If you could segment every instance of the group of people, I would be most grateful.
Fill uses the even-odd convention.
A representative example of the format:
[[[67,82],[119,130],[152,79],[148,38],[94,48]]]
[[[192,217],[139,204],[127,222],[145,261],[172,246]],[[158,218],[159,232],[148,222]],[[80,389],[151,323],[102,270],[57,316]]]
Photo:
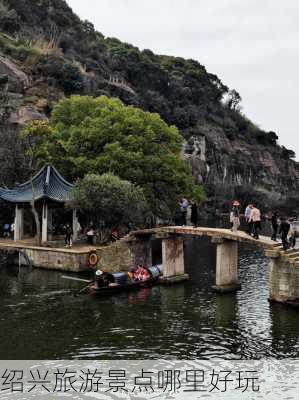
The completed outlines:
[[[294,248],[296,245],[296,230],[293,224],[294,219],[290,218],[288,219],[282,216],[279,216],[277,211],[272,212],[270,216],[266,216],[267,219],[271,221],[272,230],[272,234],[271,239],[276,242],[278,235],[281,235],[281,238],[284,250],[286,250],[291,247]],[[259,239],[259,233],[262,229],[261,222],[261,212],[256,204],[249,204],[245,210],[245,219],[247,226],[247,232],[251,237],[252,235],[255,239]],[[234,200],[232,209],[230,215],[230,219],[231,227],[232,231],[237,231],[240,226],[240,203]]]
[[[257,208],[256,204],[249,204],[245,210],[245,218],[247,225],[247,232],[251,237],[252,235],[255,239],[259,239],[259,232],[261,229],[261,211]],[[240,203],[234,200],[232,209],[230,215],[230,219],[231,227],[232,231],[237,231],[240,226]]]
[[[95,226],[92,222],[84,229],[82,229],[80,224],[78,223],[77,231],[78,233],[82,233],[86,236],[87,244],[92,245],[90,246],[94,245],[95,239],[97,235],[97,231]],[[73,236],[74,234],[72,224],[68,223],[63,226],[64,238],[66,247],[72,247],[73,243]]]
[[[128,275],[131,281],[135,282],[138,281],[145,281],[151,278],[151,273],[147,267],[141,264],[136,267],[132,268]]]
[[[113,287],[118,286],[118,284],[113,274],[107,272],[103,272],[103,271],[98,269],[95,273],[94,282],[95,287],[98,288],[109,287]],[[148,280],[152,277],[151,273],[147,267],[141,264],[136,267],[132,268],[128,274],[128,281],[133,283],[134,282],[143,282]]]
[[[290,218],[288,219],[283,216],[279,217],[278,212],[274,211],[276,212],[273,212],[270,218],[273,232],[272,235],[271,239],[275,241],[277,240],[277,235],[279,234],[281,235],[282,243],[284,250],[286,250],[289,248],[294,248],[296,245],[296,230],[294,224],[294,218]]]
[[[174,221],[175,225],[182,226],[180,225],[184,226],[187,225],[187,218],[188,210],[190,207],[191,211],[191,215],[190,219],[191,223],[194,227],[196,227],[198,223],[198,208],[197,203],[193,200],[189,201],[187,198],[183,197],[184,198],[181,198],[178,204],[178,207],[175,214]]]

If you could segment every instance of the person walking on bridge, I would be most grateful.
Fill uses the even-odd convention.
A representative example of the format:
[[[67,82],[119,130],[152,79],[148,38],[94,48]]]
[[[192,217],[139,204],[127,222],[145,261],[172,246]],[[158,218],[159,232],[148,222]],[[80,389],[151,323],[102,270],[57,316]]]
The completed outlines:
[[[198,208],[197,203],[193,200],[191,204],[191,222],[195,228],[196,226],[197,228],[198,220]]]
[[[286,251],[289,247],[288,239],[288,234],[290,229],[290,225],[286,219],[287,218],[281,217],[281,221],[279,230],[279,234],[281,234],[282,243],[283,245],[283,249]]]
[[[189,203],[187,199],[186,198],[182,198],[180,204],[180,205],[182,216],[183,227],[187,225],[187,212],[189,205]]]
[[[255,239],[259,239],[259,230],[261,230],[261,213],[259,209],[258,209],[256,205],[253,205],[253,207],[251,211],[249,222],[251,222],[253,225],[253,236]]]
[[[230,217],[232,225],[232,231],[235,232],[237,231],[240,225],[240,217],[239,208],[240,204],[238,201],[234,201],[233,206],[231,213],[231,217]]]
[[[275,241],[277,240],[278,224],[278,213],[275,211],[272,215],[271,219],[271,223],[273,232],[271,238],[271,240]]]
[[[250,204],[246,207],[245,212],[245,218],[247,225],[247,232],[250,236],[252,234],[253,226],[251,221],[250,223],[250,217],[253,206],[254,205]]]

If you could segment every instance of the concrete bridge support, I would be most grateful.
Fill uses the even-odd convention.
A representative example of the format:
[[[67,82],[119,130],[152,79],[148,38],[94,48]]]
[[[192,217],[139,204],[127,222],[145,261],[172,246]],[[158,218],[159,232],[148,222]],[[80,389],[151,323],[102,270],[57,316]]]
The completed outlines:
[[[293,305],[299,307],[299,266],[295,262],[293,263],[281,256],[279,252],[274,250],[266,250],[265,254],[270,260],[270,280],[269,285],[270,287],[269,300],[273,302],[278,302]]]
[[[185,274],[184,257],[184,245],[183,238],[177,236],[175,237],[167,238],[162,240],[162,254],[163,272],[163,276],[161,279],[162,282],[167,283],[172,283],[179,282],[189,279],[188,274]]]
[[[236,241],[228,240],[220,238],[214,238],[211,242],[216,243],[217,247],[216,252],[216,284],[212,289],[216,291],[222,293],[229,292],[233,292],[239,290],[241,286],[240,285],[238,275],[238,244]]]
[[[152,266],[152,247],[150,238],[143,238],[145,239],[140,239],[130,243],[130,249],[132,256],[132,266],[136,266],[140,264],[148,266]]]

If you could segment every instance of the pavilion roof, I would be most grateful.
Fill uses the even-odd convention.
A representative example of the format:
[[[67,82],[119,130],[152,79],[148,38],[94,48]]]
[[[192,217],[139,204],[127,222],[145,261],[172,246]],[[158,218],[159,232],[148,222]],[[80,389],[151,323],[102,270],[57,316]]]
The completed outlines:
[[[39,200],[44,199],[62,203],[70,200],[73,189],[73,185],[66,181],[54,167],[50,165],[45,165],[32,179],[12,189],[8,189],[0,188],[0,199],[12,203],[28,203],[32,201],[33,195],[33,187],[34,189],[34,199]]]

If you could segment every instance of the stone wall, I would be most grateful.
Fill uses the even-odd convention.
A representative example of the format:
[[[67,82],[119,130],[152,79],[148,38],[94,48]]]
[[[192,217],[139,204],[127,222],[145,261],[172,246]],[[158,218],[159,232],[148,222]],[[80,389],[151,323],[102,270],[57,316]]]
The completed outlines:
[[[35,267],[54,270],[58,270],[70,272],[75,272],[88,271],[90,268],[88,262],[89,253],[81,253],[57,251],[53,251],[48,249],[44,249],[24,248],[23,250],[28,256],[31,261],[33,266]],[[21,255],[21,264],[27,265],[26,261]]]
[[[107,272],[111,272],[128,271],[131,269],[134,264],[133,252],[132,252],[128,242],[124,241],[119,241],[107,246],[97,249],[97,254],[99,257],[98,268],[99,268]]]

